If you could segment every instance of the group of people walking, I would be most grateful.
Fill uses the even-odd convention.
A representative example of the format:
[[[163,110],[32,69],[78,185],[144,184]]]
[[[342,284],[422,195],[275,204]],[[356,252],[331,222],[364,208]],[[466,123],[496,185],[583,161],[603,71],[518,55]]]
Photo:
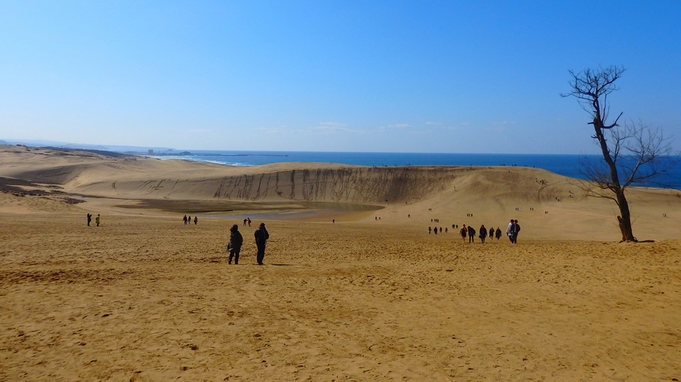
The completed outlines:
[[[485,242],[488,236],[491,240],[495,238],[499,240],[502,234],[502,232],[499,227],[495,230],[492,226],[488,230],[483,224],[479,229],[479,233],[471,226],[467,226],[464,224],[460,230],[460,234],[464,243],[465,243],[467,237],[469,243],[474,243],[476,232],[482,243],[486,243]]]
[[[239,226],[235,223],[230,229],[230,239],[226,249],[229,253],[228,263],[231,264],[234,259],[234,264],[238,264],[240,252],[243,242],[243,237],[239,231]],[[265,253],[266,243],[269,238],[269,234],[265,226],[265,223],[260,223],[259,228],[255,231],[254,235],[257,251],[256,259],[259,266],[264,264],[263,263]]]
[[[519,224],[517,219],[511,219],[507,227],[506,233],[510,240],[512,244],[517,244],[517,238],[521,228]]]
[[[186,226],[186,224],[191,224],[192,220],[192,217],[190,216],[185,215],[183,218],[183,222]],[[198,222],[198,218],[196,215],[193,220],[193,221],[196,226]]]
[[[498,241],[502,235],[502,231],[500,227],[495,228],[491,227],[488,229],[482,224],[478,232],[471,226],[467,226],[464,224],[459,232],[462,238],[462,240],[465,244],[467,237],[469,243],[475,243],[476,232],[482,243],[485,243],[487,237],[492,239],[496,237]],[[506,234],[509,238],[512,244],[516,244],[518,235],[520,231],[520,226],[517,219],[511,219],[506,230]]]

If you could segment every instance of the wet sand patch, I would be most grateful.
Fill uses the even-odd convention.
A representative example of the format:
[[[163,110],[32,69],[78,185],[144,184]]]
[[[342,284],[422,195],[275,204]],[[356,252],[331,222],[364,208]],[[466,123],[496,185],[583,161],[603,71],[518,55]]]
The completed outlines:
[[[381,210],[382,206],[339,203],[297,202],[252,202],[212,200],[172,200],[147,199],[136,201],[132,204],[120,204],[116,207],[129,209],[158,210],[176,213],[211,214],[215,217],[220,217],[220,213],[230,213],[225,216],[236,216],[231,213],[243,214],[253,212],[247,215],[252,216],[256,214],[278,216],[286,215],[290,216],[323,214],[327,211],[334,213],[369,211]]]

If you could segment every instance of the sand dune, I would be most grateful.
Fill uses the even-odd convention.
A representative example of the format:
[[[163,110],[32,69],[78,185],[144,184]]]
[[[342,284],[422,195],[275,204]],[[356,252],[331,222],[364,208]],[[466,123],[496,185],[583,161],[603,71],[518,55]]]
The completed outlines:
[[[217,381],[364,380],[472,381],[487,380],[681,380],[681,255],[679,193],[674,191],[634,189],[630,193],[638,238],[657,240],[649,243],[620,243],[611,202],[584,198],[573,180],[538,169],[507,167],[371,167],[292,163],[246,168],[199,163],[5,146],[0,151],[0,381],[33,380]],[[519,219],[523,227],[517,246],[505,239],[466,244],[451,228],[451,224],[504,225],[511,216]],[[264,266],[256,266],[252,227],[243,227],[243,216],[266,221],[271,234]],[[226,264],[227,229],[237,222],[246,238],[239,266]],[[101,227],[86,227],[85,212],[102,213]],[[184,225],[180,217],[189,212],[200,219],[197,225]],[[428,234],[429,225],[449,228],[448,233]]]
[[[105,211],[109,213],[132,213],[115,207],[140,205],[173,212],[244,211],[321,208],[326,209],[352,209],[352,205],[373,207],[381,211],[362,215],[367,222],[380,215],[382,225],[409,225],[426,229],[434,218],[432,226],[471,225],[504,226],[510,218],[519,219],[524,229],[523,236],[533,239],[578,240],[616,240],[620,237],[615,216],[619,212],[611,200],[585,198],[575,180],[539,169],[512,167],[370,167],[317,163],[283,163],[254,167],[236,167],[176,160],[160,160],[138,157],[111,157],[92,153],[5,146],[0,151],[1,177],[14,178],[46,186],[51,186],[50,190],[87,197],[87,202],[80,205],[81,209]],[[634,221],[634,229],[640,240],[678,239],[681,235],[681,191],[631,188],[629,194]],[[319,214],[326,218],[332,214]]]

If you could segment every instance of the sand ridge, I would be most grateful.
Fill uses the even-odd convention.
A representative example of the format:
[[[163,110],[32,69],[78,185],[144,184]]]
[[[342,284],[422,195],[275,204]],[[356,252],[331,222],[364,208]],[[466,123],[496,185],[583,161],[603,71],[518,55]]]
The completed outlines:
[[[314,208],[314,203],[351,204],[382,208],[380,214],[363,214],[367,223],[381,214],[381,224],[410,225],[426,230],[432,219],[439,219],[442,226],[469,224],[477,228],[482,224],[495,227],[506,224],[510,218],[520,219],[527,238],[561,240],[616,240],[620,237],[616,221],[617,209],[611,200],[586,198],[575,180],[539,169],[516,167],[373,167],[315,163],[282,163],[252,167],[237,167],[177,160],[160,160],[142,157],[112,156],[69,150],[64,151],[3,145],[0,149],[0,177],[14,178],[50,186],[66,194],[86,197],[87,202],[80,205],[83,210],[111,213],[138,214],[118,206],[130,207],[140,200],[151,201],[162,211],[163,201],[182,201],[186,205],[193,203],[214,204],[216,211],[297,208]],[[635,232],[641,240],[678,239],[681,235],[681,191],[631,188],[629,192]],[[171,212],[184,212],[168,207]]]

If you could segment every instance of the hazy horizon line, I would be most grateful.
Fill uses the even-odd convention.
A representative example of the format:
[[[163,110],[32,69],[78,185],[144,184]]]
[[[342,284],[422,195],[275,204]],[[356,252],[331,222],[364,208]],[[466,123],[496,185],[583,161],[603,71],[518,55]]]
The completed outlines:
[[[0,138],[0,144],[5,143],[9,145],[24,145],[32,147],[72,149],[86,149],[121,152],[127,151],[134,152],[142,152],[152,150],[161,150],[158,152],[178,151],[178,155],[182,152],[193,152],[191,151],[210,152],[226,151],[231,152],[296,152],[301,153],[305,152],[312,153],[366,153],[389,154],[451,154],[474,155],[583,155],[590,156],[594,155],[599,156],[599,153],[542,153],[498,152],[420,152],[416,151],[412,152],[406,151],[330,151],[324,150],[318,151],[306,150],[264,149],[213,149],[191,148],[177,148],[161,146],[137,145],[107,144],[74,143],[69,142],[35,139],[4,139]]]

